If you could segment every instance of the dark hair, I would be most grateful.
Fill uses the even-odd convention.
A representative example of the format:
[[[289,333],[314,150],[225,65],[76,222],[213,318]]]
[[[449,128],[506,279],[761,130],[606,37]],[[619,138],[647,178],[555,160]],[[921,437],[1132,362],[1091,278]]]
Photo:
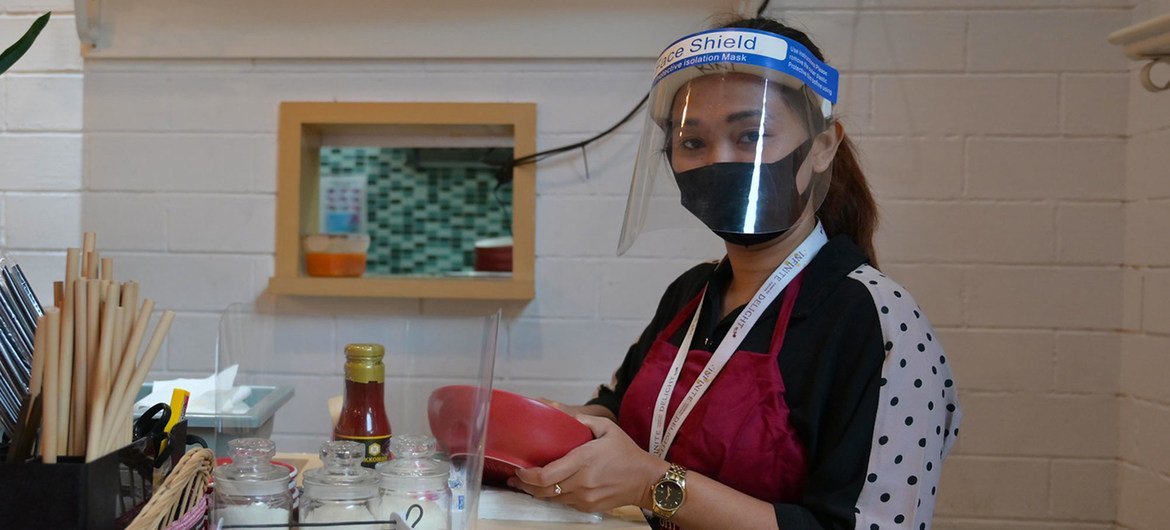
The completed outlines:
[[[830,237],[840,234],[849,235],[866,255],[871,265],[877,268],[877,259],[873,239],[878,223],[878,215],[876,202],[856,157],[856,149],[849,136],[843,136],[831,166],[832,176],[825,200],[818,211],[818,216]],[[805,33],[770,18],[752,18],[731,20],[718,25],[724,28],[740,28],[764,31],[786,37],[803,45],[820,60],[824,61],[823,52]]]

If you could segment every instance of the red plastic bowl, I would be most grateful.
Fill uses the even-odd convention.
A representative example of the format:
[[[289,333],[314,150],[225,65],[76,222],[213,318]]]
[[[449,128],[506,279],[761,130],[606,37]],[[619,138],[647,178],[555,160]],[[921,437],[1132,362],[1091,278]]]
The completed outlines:
[[[571,416],[555,408],[528,397],[500,390],[493,390],[487,424],[485,448],[484,482],[499,484],[515,474],[516,469],[543,466],[562,457],[573,449],[593,439],[591,430]],[[467,456],[472,417],[472,410],[479,387],[455,385],[437,388],[429,398],[428,416],[431,429],[441,448],[453,457]]]

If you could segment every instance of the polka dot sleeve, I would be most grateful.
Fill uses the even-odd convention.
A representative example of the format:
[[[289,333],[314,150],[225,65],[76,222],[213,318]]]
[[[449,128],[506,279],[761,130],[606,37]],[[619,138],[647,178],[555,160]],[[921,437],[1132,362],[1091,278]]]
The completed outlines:
[[[864,530],[897,529],[930,529],[942,464],[958,434],[961,415],[950,366],[932,327],[914,300],[905,289],[872,267],[862,266],[849,276],[869,288],[878,314],[886,352],[881,373],[879,399],[865,480],[855,506],[856,528]]]

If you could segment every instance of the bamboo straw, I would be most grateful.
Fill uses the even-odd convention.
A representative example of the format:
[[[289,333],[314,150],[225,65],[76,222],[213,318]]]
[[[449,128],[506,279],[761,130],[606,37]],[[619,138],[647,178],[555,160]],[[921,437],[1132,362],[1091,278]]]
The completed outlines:
[[[101,280],[101,287],[103,308],[108,305],[115,309],[118,306],[119,290],[117,283],[110,280]],[[120,352],[114,350],[111,342],[111,355],[106,359],[107,367],[107,386],[111,385],[118,369],[116,357],[120,357]],[[109,315],[112,325],[114,314],[112,311]],[[111,327],[111,341],[114,336]],[[105,314],[103,309],[103,316]]]
[[[61,308],[63,304],[63,300],[64,296],[63,294],[64,282],[60,281],[53,282],[54,307]]]
[[[81,252],[80,249],[74,248],[68,248],[66,256],[66,273],[64,281],[68,285],[79,276],[79,260]],[[69,291],[65,291],[66,295]]]
[[[129,281],[127,287],[123,291],[123,305],[127,307],[128,317],[125,323],[128,327],[131,322],[137,322],[139,288],[139,284],[135,281]]]
[[[117,304],[107,303],[103,305],[102,321],[105,327],[105,322],[109,322],[109,329],[103,332],[107,334],[110,342],[109,346],[110,350],[104,360],[105,367],[104,376],[101,384],[107,394],[112,386],[116,375],[117,366],[114,364],[113,357],[120,356],[120,352],[113,351],[113,342],[114,336],[113,329],[115,312],[117,308]],[[116,298],[117,286],[111,282],[103,281],[107,298]],[[103,344],[106,339],[104,335],[101,339]]]
[[[106,450],[102,445],[102,429],[105,419],[105,409],[110,393],[110,379],[108,359],[111,355],[113,333],[112,328],[114,320],[113,314],[116,308],[113,304],[106,304],[103,308],[102,329],[100,333],[100,342],[96,367],[95,384],[92,388],[91,395],[92,410],[89,419],[86,459],[88,463],[104,455]]]
[[[159,350],[173,322],[174,312],[166,309],[156,325],[142,358],[135,368],[132,378],[127,385],[113,388],[117,396],[116,408],[112,409],[120,417],[128,421],[132,415],[131,407],[133,403],[133,398],[144,382],[147,375],[153,364]],[[126,428],[119,430],[125,432]]]
[[[85,232],[83,235],[83,239],[82,252],[87,253],[94,252],[96,249],[96,233],[92,232]],[[83,262],[83,271],[88,270],[88,261]]]
[[[112,328],[110,328],[110,338],[112,341],[110,344],[110,374],[112,376],[122,369],[122,354],[126,346],[124,341],[117,338],[122,335],[122,328],[125,317],[125,310],[120,317],[116,308],[110,315],[113,320]],[[122,283],[110,281],[110,304],[117,308],[123,308],[122,297]]]
[[[113,277],[114,267],[112,258],[102,258],[101,263],[100,278],[104,280],[108,280],[112,281]]]
[[[134,329],[137,330],[141,327],[143,331],[139,332],[137,342],[122,350],[112,349],[112,356],[121,358],[112,364],[116,367],[116,375],[109,386],[110,397],[107,401],[104,413],[104,420],[105,424],[102,429],[103,447],[107,446],[106,441],[111,440],[111,431],[118,426],[114,424],[120,411],[117,407],[121,390],[129,383],[134,372],[134,366],[141,337],[149,321],[154,302],[148,298],[144,302]],[[120,323],[116,315],[113,320],[115,329]],[[115,308],[115,316],[118,312],[121,308]],[[134,342],[134,335],[132,331],[131,341]],[[113,330],[112,334],[116,337],[117,332]],[[110,290],[114,290],[115,286],[111,285]]]
[[[88,326],[88,284],[90,280],[82,279],[74,282],[74,341],[72,379],[72,399],[70,421],[70,455],[84,455],[86,447],[85,441],[87,421],[86,405],[88,401],[88,353],[89,347]]]
[[[122,283],[121,301],[120,306],[124,308],[122,324],[121,336],[123,340],[121,347],[125,348],[127,342],[131,334],[133,325],[135,321],[134,315],[136,314],[137,296],[136,284],[133,281]]]
[[[99,279],[99,275],[100,253],[96,251],[87,251],[85,254],[85,265],[83,269],[84,278],[89,279]]]
[[[43,376],[45,369],[48,335],[48,330],[47,317],[43,315],[37,318],[37,324],[34,334],[34,346],[29,386],[29,395],[28,402],[31,403],[36,397],[42,393]]]
[[[94,384],[98,352],[100,344],[100,330],[101,296],[99,279],[87,282],[87,304],[86,313],[87,327],[90,331],[88,335],[87,362],[90,368],[89,372],[90,376],[88,383],[91,388]]]
[[[120,305],[116,305],[111,329],[112,335],[112,350],[115,354],[116,358],[113,366],[113,370],[117,371],[121,370],[121,364],[125,361],[121,354],[125,348],[125,336],[123,332],[125,328],[124,323],[126,316],[126,308]],[[132,363],[134,358],[130,358]]]
[[[45,314],[47,318],[47,349],[46,353],[43,380],[43,401],[40,448],[43,463],[55,463],[57,459],[58,449],[58,384],[59,357],[60,311],[55,307],[45,309]]]
[[[59,392],[58,413],[59,436],[57,441],[59,454],[69,455],[71,447],[70,418],[72,402],[73,351],[74,339],[74,283],[77,277],[80,250],[75,248],[67,249],[66,266],[66,275],[63,286],[64,301],[61,313],[58,383],[57,391]]]

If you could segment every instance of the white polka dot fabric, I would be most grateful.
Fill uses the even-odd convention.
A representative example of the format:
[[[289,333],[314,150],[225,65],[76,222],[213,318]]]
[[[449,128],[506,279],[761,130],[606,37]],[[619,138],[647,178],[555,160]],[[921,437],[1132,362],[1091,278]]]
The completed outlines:
[[[898,529],[924,530],[930,528],[943,459],[948,455],[958,433],[961,415],[950,365],[931,325],[914,300],[904,288],[874,268],[864,265],[850,274],[851,278],[864,284],[871,293],[880,321],[885,342],[886,356],[882,369],[880,394],[866,478],[855,509],[858,530]]]

